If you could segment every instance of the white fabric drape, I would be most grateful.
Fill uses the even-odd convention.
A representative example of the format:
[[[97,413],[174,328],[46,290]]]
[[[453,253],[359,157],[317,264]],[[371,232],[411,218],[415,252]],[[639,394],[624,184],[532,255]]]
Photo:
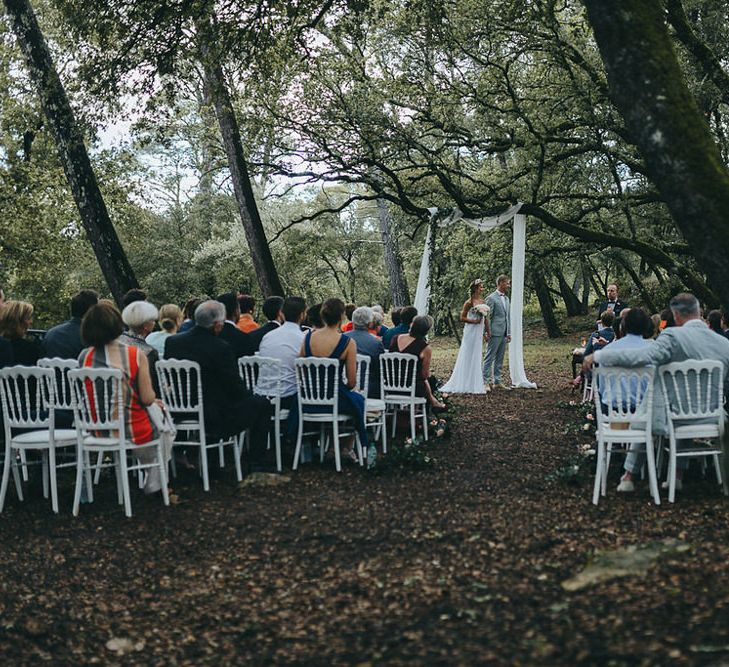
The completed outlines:
[[[523,357],[523,299],[525,264],[526,226],[526,216],[518,214],[522,203],[518,203],[506,211],[494,217],[475,219],[465,219],[461,211],[457,209],[438,225],[442,227],[450,225],[460,221],[480,231],[489,231],[514,220],[513,233],[511,307],[510,314],[511,342],[509,348],[509,364],[511,381],[514,386],[528,388],[536,388],[536,384],[528,380],[525,373]],[[421,315],[427,314],[430,295],[429,273],[430,267],[430,227],[425,242],[425,246],[421,263],[414,305]],[[428,208],[432,218],[437,214],[438,208]]]

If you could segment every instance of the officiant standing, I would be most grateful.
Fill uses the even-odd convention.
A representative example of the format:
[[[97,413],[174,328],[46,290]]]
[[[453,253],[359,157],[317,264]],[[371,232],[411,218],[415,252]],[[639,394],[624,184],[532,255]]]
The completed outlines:
[[[496,290],[487,297],[486,304],[491,308],[491,317],[490,334],[485,334],[488,344],[483,369],[483,379],[485,385],[490,386],[493,368],[493,382],[494,388],[503,388],[501,377],[504,356],[507,344],[511,340],[510,319],[510,302],[507,294],[510,288],[510,277],[506,275],[500,275],[497,279]]]

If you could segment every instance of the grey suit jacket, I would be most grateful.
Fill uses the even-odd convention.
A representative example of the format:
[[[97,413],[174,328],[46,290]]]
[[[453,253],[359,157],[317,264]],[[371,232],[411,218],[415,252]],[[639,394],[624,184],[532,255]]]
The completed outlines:
[[[595,362],[605,366],[620,366],[633,367],[650,365],[658,367],[668,363],[690,360],[718,360],[724,364],[724,386],[725,396],[729,385],[729,339],[712,331],[702,320],[689,320],[682,327],[671,327],[664,330],[652,345],[638,349],[612,349],[610,345],[595,353],[594,358]],[[666,409],[658,373],[657,373],[654,387],[653,424],[654,433],[667,434]]]
[[[505,304],[505,308],[502,302],[502,299],[498,291],[495,291],[486,298],[486,303],[491,309],[490,319],[491,335],[494,337],[501,337],[510,335],[510,302],[508,296],[504,297]]]

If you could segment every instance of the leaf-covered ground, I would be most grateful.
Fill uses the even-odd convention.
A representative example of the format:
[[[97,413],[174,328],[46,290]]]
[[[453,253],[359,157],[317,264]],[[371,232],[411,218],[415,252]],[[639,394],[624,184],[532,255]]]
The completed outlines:
[[[63,475],[60,516],[53,516],[36,483],[27,487],[30,499],[19,505],[11,488],[7,508],[0,518],[0,653],[4,664],[343,664],[720,664],[729,660],[729,546],[728,505],[713,483],[695,478],[674,505],[653,506],[644,486],[634,497],[617,497],[612,477],[608,497],[596,508],[590,504],[590,478],[569,487],[549,477],[574,457],[578,445],[590,440],[576,429],[576,411],[557,406],[570,398],[565,350],[540,356],[538,346],[527,353],[528,369],[541,388],[453,399],[458,414],[451,438],[431,446],[438,463],[431,471],[373,476],[351,466],[338,476],[331,467],[305,466],[284,486],[237,491],[230,465],[206,495],[195,477],[176,481],[182,503],[164,510],[160,501],[133,494],[134,518],[128,521],[116,503],[112,479],[103,479],[97,503],[83,507],[79,519],[70,516],[70,477]],[[648,568],[647,575],[617,579],[569,594],[560,584],[581,570],[595,551],[675,537],[692,546],[688,552],[666,557]],[[452,351],[438,351],[441,372],[451,367]]]

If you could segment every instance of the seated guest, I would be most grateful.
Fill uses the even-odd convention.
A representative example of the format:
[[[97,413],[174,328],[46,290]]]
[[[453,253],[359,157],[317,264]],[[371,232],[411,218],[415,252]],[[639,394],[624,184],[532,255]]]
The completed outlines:
[[[159,311],[159,320],[160,330],[151,332],[146,338],[146,343],[152,346],[156,350],[160,358],[164,358],[164,349],[165,341],[168,337],[177,333],[182,322],[183,318],[182,310],[175,304],[164,304]]]
[[[336,374],[340,383],[338,395],[340,413],[349,415],[354,418],[361,445],[366,452],[368,440],[365,422],[365,398],[353,389],[356,384],[356,359],[357,349],[356,344],[347,335],[340,332],[345,313],[345,305],[341,299],[333,298],[323,302],[321,309],[321,317],[324,324],[323,328],[306,333],[300,352],[300,357],[318,357],[338,359],[345,369],[346,385],[341,379],[341,373]],[[345,455],[356,460],[356,456],[352,450],[353,438],[350,438]]]
[[[41,351],[40,343],[35,339],[27,337],[27,333],[33,322],[33,306],[28,302],[10,300],[6,302],[0,313],[0,336],[10,343],[14,364],[34,367],[40,357]]]
[[[202,302],[202,300],[198,298],[191,298],[184,304],[183,311],[184,319],[178,330],[178,333],[183,333],[191,329],[195,326],[194,315],[195,310]]]
[[[707,324],[711,330],[720,335],[724,336],[724,330],[722,327],[722,314],[720,310],[710,310],[706,318]]]
[[[721,328],[722,326],[723,335],[729,339],[729,316],[726,311],[722,311]]]
[[[392,340],[389,351],[415,355],[418,359],[416,374],[416,396],[426,398],[431,407],[443,410],[446,406],[438,401],[433,394],[428,380],[430,375],[430,365],[432,357],[432,349],[427,340],[427,334],[432,325],[432,319],[428,316],[415,316],[410,326],[409,332],[395,336]]]
[[[139,348],[147,358],[154,387],[157,387],[156,365],[159,355],[156,349],[146,342],[146,338],[154,329],[158,315],[158,310],[154,305],[147,301],[138,300],[131,303],[124,308],[121,314],[123,322],[127,326],[127,330],[121,335],[119,340],[122,344]]]
[[[4,337],[0,336],[0,368],[14,365],[14,356],[12,344],[7,340]]]
[[[143,445],[157,438],[158,434],[149,416],[146,407],[157,401],[153,385],[147,356],[139,346],[128,345],[122,342],[124,323],[118,309],[111,301],[102,300],[89,309],[82,320],[80,333],[83,341],[88,347],[81,352],[78,358],[79,366],[87,368],[108,368],[117,369],[122,372],[122,387],[126,437],[137,445]],[[150,468],[144,488],[146,493],[158,492],[162,486],[158,468]],[[138,457],[142,463],[151,463],[156,460],[157,452],[153,449],[141,450]],[[124,309],[132,307],[135,301]],[[169,457],[169,452],[165,452],[165,456]],[[147,304],[141,301],[136,303]]]
[[[604,311],[601,316],[600,322],[601,326],[597,332],[591,334],[585,349],[585,355],[588,355],[604,347],[615,339],[615,333],[612,326],[615,319],[615,314],[611,311]]]
[[[263,337],[268,333],[279,328],[279,327],[284,320],[284,316],[282,312],[283,298],[279,296],[273,296],[266,299],[262,306],[262,310],[267,319],[267,323],[254,330],[250,334],[251,345],[254,351],[258,351]]]
[[[359,307],[352,314],[353,329],[348,335],[356,343],[357,353],[370,357],[368,397],[373,398],[381,398],[381,390],[379,357],[385,351],[380,339],[371,333],[375,319],[375,311],[367,307]]]
[[[699,303],[693,294],[683,293],[671,298],[670,306],[676,326],[665,329],[654,342],[636,349],[614,349],[614,343],[592,355],[586,356],[582,366],[586,370],[590,370],[594,362],[604,366],[615,366],[638,367],[650,365],[657,368],[668,363],[690,360],[716,360],[722,362],[724,369],[725,395],[729,382],[729,340],[715,335],[701,319]],[[666,411],[659,376],[656,372],[654,389],[653,424],[653,433],[657,435],[667,435]],[[676,489],[681,490],[683,473],[688,464],[688,457],[677,457]],[[642,454],[637,454],[630,461],[626,460],[626,472],[631,471],[630,482],[634,475],[642,466]],[[630,487],[626,484],[621,491],[629,491]]]
[[[255,322],[252,314],[255,308],[256,302],[254,297],[250,295],[245,294],[238,296],[238,301],[240,313],[237,323],[237,327],[244,333],[250,333],[258,328],[258,324]]]
[[[218,301],[208,300],[199,305],[195,312],[196,326],[188,332],[167,338],[165,346],[165,358],[170,359],[179,359],[195,361],[200,365],[202,390],[204,396],[203,405],[206,428],[212,439],[226,438],[237,435],[246,429],[250,429],[249,463],[253,471],[270,472],[274,470],[265,464],[266,440],[272,412],[272,407],[268,399],[247,392],[238,373],[236,357],[230,345],[223,341],[219,335],[223,328],[226,317],[226,308]]]
[[[130,304],[137,301],[147,301],[147,296],[146,292],[140,289],[136,288],[132,288],[125,293],[122,299],[122,308],[126,308]]]
[[[243,332],[237,328],[236,323],[239,319],[240,313],[236,294],[232,292],[228,292],[220,295],[215,299],[224,305],[226,312],[226,318],[222,329],[219,335],[221,339],[230,345],[235,354],[236,358],[253,355],[255,351],[249,334]]]
[[[411,305],[406,307],[401,308],[397,314],[393,309],[392,318],[394,324],[397,316],[398,323],[387,331],[383,337],[383,345],[386,350],[390,349],[393,339],[400,334],[408,333],[409,329],[414,317],[418,315],[417,309]]]
[[[62,359],[77,359],[84,346],[81,340],[81,320],[90,307],[99,302],[98,294],[92,290],[82,290],[71,299],[70,307],[71,319],[50,329],[42,340],[41,346],[42,354],[46,357],[58,357]]]
[[[280,390],[281,404],[282,408],[291,409],[295,405],[297,396],[297,383],[295,367],[295,361],[299,356],[305,334],[301,329],[301,324],[305,318],[306,306],[304,299],[297,297],[289,297],[284,300],[282,309],[285,320],[282,325],[265,335],[260,344],[259,353],[260,357],[268,357],[278,359],[281,363]],[[259,380],[257,392],[267,396],[276,396],[276,390],[275,379],[261,376]]]
[[[381,306],[376,305],[372,307],[373,317],[372,325],[369,331],[372,335],[376,336],[381,339],[388,330],[388,328],[383,324],[384,320],[384,312]]]
[[[352,315],[355,309],[356,309],[356,305],[352,303],[345,304],[345,313],[348,321],[341,328],[342,332],[350,332],[353,328]]]
[[[303,325],[304,329],[315,330],[320,329],[324,327],[320,312],[323,304],[321,302],[308,307],[306,318]]]
[[[675,327],[676,325],[673,314],[670,308],[668,308],[661,311],[660,316],[661,320],[659,325],[660,331],[662,331],[667,328]]]

